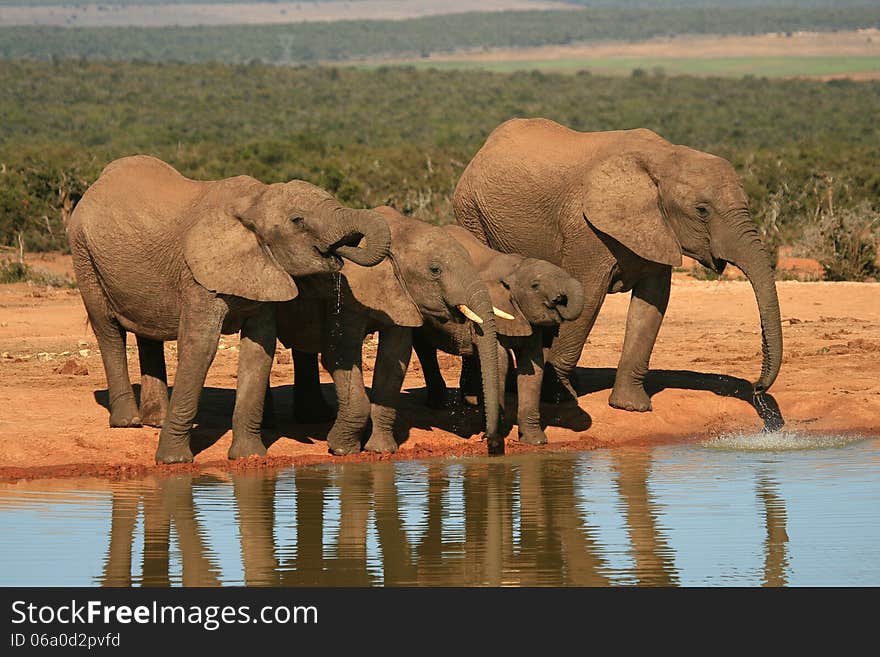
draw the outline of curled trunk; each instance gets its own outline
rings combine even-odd
[[[582,285],[575,278],[569,278],[563,288],[562,293],[564,295],[566,303],[563,305],[561,304],[556,307],[563,320],[568,321],[572,321],[576,319],[581,315],[584,305],[584,293]]]
[[[368,267],[376,265],[386,257],[389,251],[391,240],[390,231],[386,222],[380,214],[371,210],[354,210],[345,208],[335,215],[336,223],[328,233],[327,238],[332,252],[359,265]]]

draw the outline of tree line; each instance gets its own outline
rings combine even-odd
[[[268,182],[301,178],[329,189],[345,203],[361,207],[387,204],[435,224],[452,221],[451,196],[462,170],[494,127],[510,117],[543,116],[583,131],[648,127],[671,141],[727,157],[740,173],[753,204],[754,216],[772,246],[797,243],[827,208],[880,210],[880,82],[865,82],[671,77],[647,73],[625,77],[545,74],[533,71],[508,74],[388,67],[371,70],[323,67],[278,67],[261,65],[34,62],[0,62],[0,244],[17,247],[20,234],[28,251],[66,247],[63,222],[84,190],[110,160],[134,153],[154,154],[194,178],[213,179],[246,173]]]
[[[574,11],[528,11],[454,14],[405,20],[347,21],[281,24],[174,27],[72,27],[20,26],[0,28],[0,59],[36,59],[71,58],[79,59],[246,63],[254,60],[271,63],[304,63],[318,61],[336,61],[391,55],[426,55],[432,52],[474,48],[519,47],[568,44],[601,40],[638,40],[685,33],[714,34],[752,34],[776,32],[844,30],[880,26],[880,5],[859,7],[769,8],[593,9]]]

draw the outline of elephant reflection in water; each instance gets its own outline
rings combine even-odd
[[[671,586],[679,583],[671,549],[660,528],[658,507],[650,494],[651,452],[647,450],[612,451],[610,461],[630,543],[633,566],[631,573],[610,566],[596,537],[597,533],[582,510],[582,461],[569,457],[462,463],[463,527],[456,529],[447,508],[452,480],[447,463],[428,463],[426,502],[416,535],[405,532],[394,463],[343,464],[333,469],[301,468],[291,473],[296,492],[295,546],[279,545],[275,531],[278,473],[267,472],[237,474],[231,476],[240,536],[245,585],[288,586],[457,585],[554,585],[605,586],[612,583],[612,574],[630,578],[639,585]],[[173,525],[181,553],[183,586],[218,586],[221,573],[208,549],[193,501],[193,485],[229,483],[212,477],[181,477],[149,479],[134,496],[128,486],[114,491],[110,545],[101,585],[131,586],[132,546],[139,507],[143,507],[144,545],[142,585],[168,586],[170,532]],[[785,507],[773,479],[760,475],[756,492],[764,507],[766,532],[763,583],[767,586],[785,585],[788,563]],[[368,539],[372,516],[379,552],[371,556]]]
[[[130,587],[132,583],[132,551],[139,506],[143,509],[144,542],[141,585],[146,586],[167,586],[171,584],[169,555],[171,528],[173,524],[181,556],[182,584],[186,586],[220,586],[219,569],[208,552],[193,499],[193,484],[209,483],[213,478],[188,475],[165,478],[152,478],[144,481],[136,494],[131,486],[121,486],[113,491],[110,544],[100,585]]]
[[[777,482],[764,473],[759,475],[757,488],[758,496],[763,504],[765,515],[766,537],[764,545],[765,560],[764,565],[762,586],[769,587],[779,587],[787,585],[788,556],[787,549],[789,538],[787,532],[787,514],[784,501],[779,495]]]

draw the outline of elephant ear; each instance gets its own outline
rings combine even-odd
[[[419,309],[406,288],[393,257],[393,252],[381,262],[373,267],[364,267],[349,261],[345,262],[342,271],[352,297],[372,317],[383,323],[390,322],[397,326],[406,327],[417,327],[422,325],[423,319]]]
[[[586,181],[586,190],[583,202],[583,212],[588,222],[598,230],[610,236],[641,257],[650,261],[673,266],[681,265],[681,246],[676,236],[664,218],[658,186],[645,168],[633,156],[622,155],[609,158],[597,167],[591,170]]]
[[[290,275],[282,268],[268,248],[261,243],[256,234],[242,223],[241,217],[260,200],[261,191],[240,198],[232,207],[217,207],[204,209],[184,237],[183,246],[185,260],[195,280],[206,289],[222,294],[236,296],[254,301],[271,302],[291,300],[297,296],[297,287]]]
[[[531,325],[517,305],[513,301],[511,297],[510,286],[504,279],[495,279],[486,282],[493,307],[513,317],[513,319],[506,319],[495,315],[496,332],[500,335],[515,337],[532,335],[533,330]]]

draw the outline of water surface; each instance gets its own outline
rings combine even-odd
[[[698,445],[570,453],[546,452],[500,458],[332,464],[275,471],[190,475],[115,482],[92,479],[25,482],[0,487],[0,585],[201,585],[735,585],[880,585],[880,441],[828,437],[817,439],[779,433],[759,436],[731,436]]]

